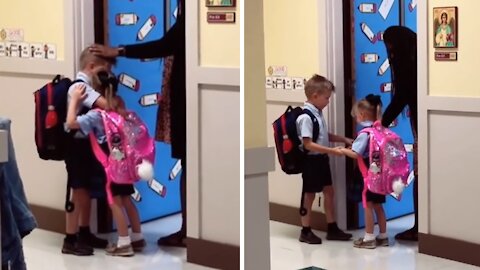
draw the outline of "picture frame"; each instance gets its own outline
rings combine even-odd
[[[236,0],[206,0],[206,6],[209,7],[235,7],[236,5]]]
[[[433,40],[434,48],[458,48],[458,12],[457,7],[433,7]]]

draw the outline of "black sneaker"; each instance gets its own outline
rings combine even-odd
[[[326,240],[332,240],[347,241],[351,239],[352,238],[352,234],[348,233],[346,233],[340,229],[336,229],[338,230],[334,230],[327,232]]]
[[[311,231],[305,232],[307,233],[301,232],[299,239],[300,242],[304,242],[310,244],[321,244],[322,242],[321,238],[320,238],[317,236],[310,230]]]
[[[96,237],[94,234],[90,233],[88,234],[79,234],[78,236],[79,242],[83,243],[93,248],[99,248],[104,249],[106,248],[108,244],[108,240],[106,240]]]
[[[186,235],[182,232],[180,231],[164,237],[162,237],[157,240],[157,244],[160,246],[164,246],[181,247],[186,247]]]
[[[85,245],[78,241],[76,241],[73,243],[68,242],[64,240],[63,245],[61,252],[64,254],[70,254],[78,256],[88,256],[93,255],[94,251],[92,247]]]

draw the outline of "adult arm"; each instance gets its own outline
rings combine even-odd
[[[328,133],[330,143],[331,142],[337,142],[344,143],[348,146],[352,144],[353,143],[353,139],[338,135],[330,133]]]
[[[179,18],[176,22],[161,39],[143,43],[118,47],[110,47],[98,44],[95,44],[90,47],[90,51],[95,54],[107,57],[112,57],[123,56],[129,58],[159,58],[169,56],[174,54],[176,47],[185,45],[180,44],[185,42],[185,20]]]
[[[393,95],[393,97],[390,103],[383,114],[381,122],[384,127],[388,127],[397,117],[400,114],[407,104],[408,100],[408,98],[406,95],[402,95],[397,92],[397,94]],[[401,89],[400,91],[404,90],[405,92],[405,89]]]
[[[342,155],[342,151],[338,148],[332,148],[323,146],[312,141],[312,138],[306,137],[304,137],[303,140],[303,144],[305,149],[316,152],[325,154]]]

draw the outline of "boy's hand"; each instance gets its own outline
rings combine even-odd
[[[72,101],[76,102],[81,101],[83,101],[87,96],[86,90],[86,86],[83,84],[77,84],[75,88],[72,92],[71,95]]]
[[[339,156],[344,155],[343,150],[342,152],[343,147],[336,147],[334,148],[333,149],[332,155],[333,154]]]

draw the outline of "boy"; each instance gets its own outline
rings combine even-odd
[[[321,244],[322,240],[312,232],[310,227],[311,211],[312,205],[315,198],[315,193],[323,191],[325,198],[325,210],[328,227],[326,239],[331,240],[349,240],[353,235],[346,233],[339,229],[335,221],[334,206],[334,191],[332,185],[332,181],[328,154],[337,155],[342,155],[342,151],[337,148],[333,148],[329,147],[329,142],[342,142],[349,145],[354,141],[348,138],[329,133],[323,116],[322,111],[328,104],[331,95],[334,90],[333,84],[325,78],[319,75],[314,75],[305,83],[305,93],[307,100],[304,105],[304,109],[309,110],[317,120],[313,122],[309,114],[303,114],[298,117],[296,121],[297,125],[297,132],[302,142],[301,148],[307,151],[302,175],[303,183],[302,195],[304,198],[302,208],[307,212],[301,217],[302,229],[299,241],[311,244]],[[312,141],[313,135],[313,124],[319,125],[319,135],[316,141]]]
[[[74,210],[66,213],[66,235],[62,249],[62,253],[67,254],[72,254],[80,256],[93,255],[93,247],[98,248],[105,248],[109,241],[98,238],[90,232],[89,224],[91,203],[90,192],[104,189],[105,175],[103,167],[97,160],[94,155],[89,141],[88,134],[84,134],[78,130],[69,131],[66,127],[67,132],[71,132],[72,138],[68,148],[67,155],[65,160],[68,178],[68,187],[72,189],[72,200],[74,204]],[[92,83],[92,77],[100,71],[110,71],[111,67],[114,63],[114,59],[108,59],[93,55],[87,48],[80,54],[80,67],[81,71],[77,73],[76,80],[81,80],[73,84],[69,87],[68,102],[69,104],[72,94],[78,84],[82,84],[86,86],[86,98],[83,100],[82,105],[77,114],[84,114],[90,109],[95,106],[103,109],[106,108],[106,100],[97,92],[91,87],[95,87]]]

